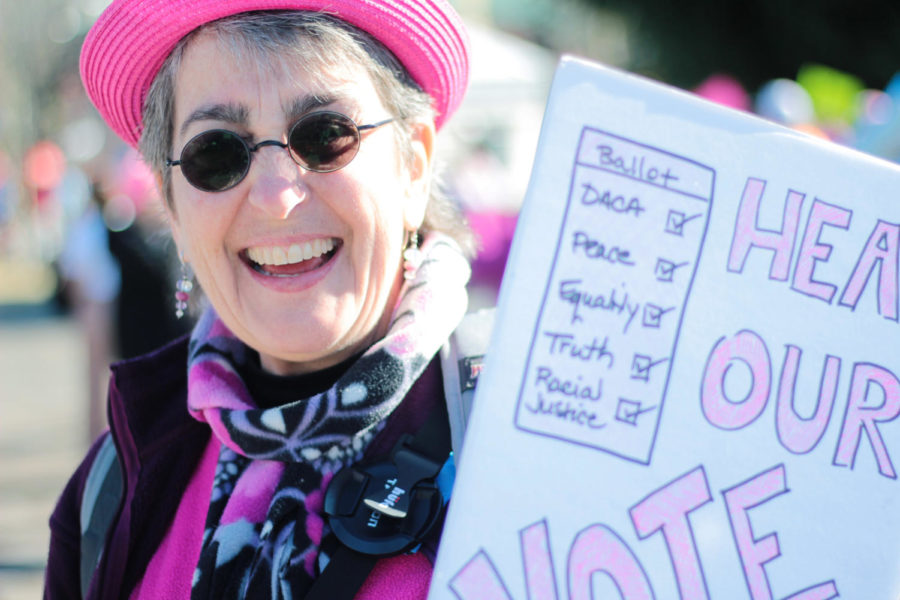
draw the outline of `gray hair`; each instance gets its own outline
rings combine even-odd
[[[186,48],[201,33],[212,32],[236,58],[261,68],[284,69],[288,65],[302,65],[307,76],[324,81],[327,73],[348,64],[360,65],[370,77],[381,101],[399,126],[393,128],[402,159],[408,166],[412,159],[411,137],[414,119],[435,119],[431,99],[415,82],[393,54],[371,35],[327,14],[301,11],[261,11],[242,13],[205,24],[181,39],[163,63],[150,88],[143,109],[143,128],[139,149],[145,160],[155,172],[161,174],[163,196],[171,207],[171,169],[164,163],[171,157],[174,134],[174,102],[176,77]],[[469,255],[473,252],[473,237],[457,205],[443,194],[437,175],[433,174],[430,195],[421,232],[440,231],[454,238]]]

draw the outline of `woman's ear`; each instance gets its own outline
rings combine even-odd
[[[409,176],[409,186],[404,214],[406,230],[413,231],[419,228],[423,221],[430,194],[432,180],[435,139],[436,133],[433,121],[427,120],[414,122],[411,134],[411,160],[408,166]]]

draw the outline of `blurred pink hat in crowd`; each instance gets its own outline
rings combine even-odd
[[[114,0],[90,30],[83,45],[80,62],[81,75],[88,95],[109,126],[129,145],[136,147],[142,131],[142,107],[150,85],[165,59],[180,39],[203,24],[238,13],[262,10],[304,10],[328,13],[369,33],[393,52],[417,83],[432,97],[437,114],[436,124],[438,129],[460,104],[468,82],[468,36],[462,20],[446,0]]]
[[[751,105],[750,96],[739,82],[732,76],[720,73],[711,75],[693,90],[697,95],[717,103],[739,110],[748,111]]]

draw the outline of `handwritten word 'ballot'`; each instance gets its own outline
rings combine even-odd
[[[583,129],[573,170],[566,209],[518,397],[515,425],[520,429],[596,448],[645,465],[650,461],[683,312],[706,233],[715,175],[713,170],[688,159],[592,128]]]

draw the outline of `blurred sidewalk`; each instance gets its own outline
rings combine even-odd
[[[0,600],[41,598],[43,570],[49,539],[48,518],[63,487],[87,448],[87,409],[86,350],[75,321],[38,306],[12,306],[0,304]]]

